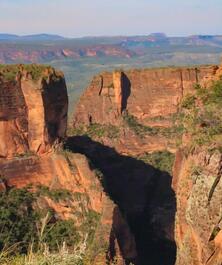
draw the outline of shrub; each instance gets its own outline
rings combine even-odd
[[[211,149],[212,145],[219,147],[221,146],[222,130],[222,80],[218,80],[213,82],[208,88],[204,88],[200,86],[201,85],[196,86],[196,94],[192,98],[188,98],[185,100],[186,104],[182,104],[181,117],[180,122],[184,127],[187,133],[189,133],[192,137],[192,141],[191,145],[193,149],[196,146],[207,146]],[[198,102],[198,105],[195,103]]]
[[[42,196],[46,196],[50,198],[56,202],[67,200],[71,200],[72,198],[72,193],[69,191],[65,189],[49,189],[48,187],[44,186],[38,186],[38,194]]]
[[[183,124],[177,125],[174,120],[174,125],[168,128],[156,127],[152,127],[143,125],[138,122],[137,118],[132,115],[125,113],[124,118],[125,123],[132,129],[135,133],[136,134],[141,137],[145,137],[147,135],[151,136],[155,136],[156,135],[170,138],[174,138],[176,136],[181,136],[184,130],[184,129],[182,125]],[[174,117],[171,118],[174,119]]]
[[[143,125],[138,122],[137,118],[132,115],[125,113],[123,117],[125,122],[128,126],[130,128],[135,132],[138,136],[143,137],[147,134],[148,135],[154,135],[158,133],[158,128],[146,126]]]
[[[194,95],[189,95],[185,97],[181,104],[182,108],[190,109],[194,107],[195,106],[195,102],[196,98]]]
[[[47,245],[50,251],[57,251],[65,241],[67,247],[72,247],[80,241],[80,234],[78,233],[74,223],[72,220],[59,220],[52,209],[41,209],[37,207],[37,200],[43,190],[44,195],[48,193],[48,189],[42,187],[40,192],[32,192],[27,189],[29,188],[17,189],[11,189],[0,193],[0,250],[6,249],[16,245],[16,253],[27,253],[31,243],[33,246],[33,251],[38,250],[39,246],[43,243]],[[58,200],[66,198],[70,195],[62,190],[62,193],[57,191],[53,196]],[[48,213],[43,217],[43,210]]]
[[[15,80],[16,77],[20,71],[25,70],[31,75],[33,80],[36,81],[38,81],[43,74],[46,69],[50,70],[55,73],[54,69],[47,65],[29,64],[24,65],[20,64],[16,64],[14,65],[0,65],[0,75],[2,75],[7,81],[11,81]],[[55,79],[56,77],[56,72],[54,77]]]
[[[58,221],[54,223],[50,223],[46,226],[43,239],[49,248],[50,251],[58,251],[62,246],[65,243],[67,247],[71,247],[78,244],[80,240],[80,235],[75,226],[74,222],[71,220],[58,220]]]
[[[85,135],[90,137],[91,138],[101,138],[106,137],[111,139],[115,139],[119,137],[119,132],[120,132],[118,127],[110,124],[102,124],[94,123],[85,128],[85,129],[81,126],[77,128],[72,128],[68,130],[68,135],[72,136],[77,135]]]
[[[33,204],[36,198],[33,193],[31,193],[26,189],[11,189],[11,190],[0,193],[0,246],[0,250],[6,247],[19,243],[18,252],[22,253],[26,252],[31,239],[35,241],[37,238],[36,222],[38,221],[38,214],[33,208]]]
[[[83,233],[88,235],[88,242],[91,244],[93,240],[95,231],[97,226],[100,219],[100,214],[92,210],[90,210],[86,213],[85,218],[85,219],[80,228],[81,229]]]
[[[172,168],[175,157],[175,155],[167,151],[157,151],[159,152],[147,153],[139,157],[138,158],[143,161],[162,171],[168,172],[170,175],[172,172]]]

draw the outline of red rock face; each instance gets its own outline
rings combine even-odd
[[[95,77],[89,87],[83,95],[78,106],[76,107],[74,117],[74,125],[94,123],[110,123],[114,122],[120,113],[115,113],[119,109],[126,110],[132,115],[138,118],[142,123],[146,123],[148,119],[159,116],[164,115],[166,116],[176,112],[179,104],[183,96],[193,91],[195,84],[199,82],[202,83],[206,81],[216,74],[218,67],[216,66],[209,66],[211,67],[188,68],[168,68],[158,69],[136,70],[125,72],[104,73]]]
[[[94,241],[99,253],[91,258],[92,262],[97,265],[99,260],[104,264],[111,264],[114,259],[123,264],[125,258],[133,258],[137,256],[136,248],[134,238],[127,223],[122,216],[117,206],[105,193],[97,175],[95,170],[91,168],[88,159],[83,155],[76,153],[68,152],[62,149],[60,141],[64,139],[66,134],[68,101],[67,96],[67,91],[63,75],[50,68],[45,68],[36,81],[32,76],[25,68],[25,66],[14,67],[16,71],[13,81],[8,74],[8,70],[3,69],[3,73],[0,78],[0,190],[4,190],[8,187],[22,188],[31,185],[34,190],[40,186],[48,187],[54,189],[70,191],[73,199],[68,202],[55,201],[47,196],[38,200],[38,204],[44,209],[49,207],[54,210],[59,218],[64,219],[73,219],[76,225],[81,225],[84,220],[86,213],[93,211],[102,216],[97,230]],[[119,251],[119,255],[108,254],[111,250],[109,245],[109,241],[111,234],[114,241],[115,248],[119,249],[119,242],[117,239],[121,233],[124,233],[124,242],[127,242],[128,247],[122,246],[124,249],[123,253]],[[114,218],[116,223],[114,231],[113,229],[114,211],[118,211],[118,216]],[[42,71],[42,68],[35,67],[35,71]]]
[[[23,187],[31,184],[35,187],[41,185],[57,189],[64,189],[81,196],[80,201],[85,212],[92,210],[100,214],[101,218],[95,233],[93,255],[90,264],[127,264],[144,265],[154,262],[159,265],[163,260],[168,265],[175,264],[175,251],[174,232],[177,244],[177,265],[217,265],[221,263],[221,232],[215,234],[214,229],[221,226],[221,185],[220,180],[222,155],[217,152],[196,151],[187,155],[181,150],[176,152],[173,183],[174,192],[171,188],[171,176],[137,159],[124,154],[138,154],[166,149],[176,151],[175,139],[168,139],[166,135],[160,135],[159,131],[154,134],[141,136],[134,131],[132,126],[151,128],[172,128],[172,120],[168,118],[177,113],[181,101],[186,94],[194,92],[194,85],[198,82],[206,86],[210,80],[219,78],[222,70],[216,66],[195,68],[177,68],[161,69],[107,73],[95,77],[91,85],[84,94],[77,108],[74,118],[74,127],[86,127],[93,124],[111,125],[110,129],[119,128],[118,138],[104,136],[98,141],[85,137],[69,137],[66,144],[73,152],[62,149],[58,142],[65,137],[67,118],[67,92],[63,76],[52,69],[45,69],[36,81],[24,67],[17,74],[15,79],[9,80],[2,74],[0,80],[0,176],[4,177],[0,182],[0,189],[4,189],[8,186]],[[49,198],[45,198],[44,204],[54,209],[60,217],[65,219],[72,218],[78,224],[82,223],[77,214],[80,208],[78,199],[69,204],[55,202]],[[194,163],[205,170],[195,176],[193,169]],[[139,125],[135,125],[135,120],[131,121],[131,126],[125,122],[126,117],[134,117]],[[100,169],[100,173],[89,163],[88,158]],[[177,198],[175,203],[175,190]]]
[[[178,152],[175,167],[174,177],[176,180],[174,186],[177,197],[177,207],[176,230],[175,230],[178,249],[177,252],[177,265],[189,264],[194,265],[202,265],[206,264],[213,265],[221,264],[222,259],[221,238],[221,233],[219,232],[221,228],[221,217],[220,210],[222,185],[220,180],[215,188],[215,182],[221,169],[222,161],[221,154],[217,151],[211,154],[206,151],[200,150],[181,159],[181,153]],[[199,167],[199,173],[195,172]],[[213,197],[209,197],[210,193]]]
[[[0,170],[1,176],[5,176],[7,180],[7,185],[20,188],[25,187],[31,184],[35,187],[39,185],[50,187],[54,189],[65,189],[75,193],[87,194],[90,199],[88,208],[101,213],[103,197],[102,190],[100,188],[100,184],[94,172],[89,167],[87,160],[83,155],[70,153],[67,159],[63,154],[55,153],[41,156],[33,156],[10,159],[0,161]]]
[[[1,94],[0,111],[0,136],[1,140],[0,145],[0,157],[6,157],[18,153],[22,153],[27,152],[29,148],[28,145],[27,135],[28,129],[28,111],[25,103],[25,99],[20,85],[18,83],[14,84],[14,82],[8,83],[4,83],[2,80],[0,92]]]
[[[54,70],[50,70],[51,71],[45,79],[44,75],[40,76],[38,80],[33,80],[26,71],[17,72],[17,79],[8,81],[1,77],[0,98],[0,134],[1,138],[0,147],[0,157],[11,157],[14,155],[23,154],[29,152],[40,153],[44,153],[50,150],[55,142],[65,136],[67,119],[67,114],[68,102],[66,86],[63,76],[57,76]]]
[[[172,122],[169,118],[178,112],[181,102],[186,95],[195,93],[194,85],[198,83],[207,88],[210,82],[221,76],[221,67],[209,66],[210,67],[157,69],[136,71],[105,73],[95,77],[89,87],[83,95],[76,109],[73,122],[74,128],[87,128],[94,124],[111,125],[119,128],[120,132],[118,139],[110,139],[106,136],[92,135],[98,142],[115,148],[119,153],[136,155],[140,153],[158,151],[166,149],[176,153],[172,183],[176,198],[176,213],[173,223],[167,222],[161,228],[161,221],[158,221],[158,215],[162,221],[170,216],[165,210],[161,212],[162,204],[158,205],[158,199],[152,207],[153,198],[161,197],[162,192],[166,192],[167,186],[164,178],[157,182],[149,194],[152,198],[147,205],[150,211],[155,213],[152,217],[153,222],[157,222],[159,230],[164,229],[169,238],[174,239],[174,232],[177,246],[177,252],[176,265],[220,265],[222,260],[221,239],[221,212],[220,208],[221,202],[221,151],[210,152],[203,148],[195,151],[186,152],[182,149],[177,150],[175,143],[157,131],[155,135],[146,135],[142,138],[135,134],[131,127],[126,125],[124,118],[126,114],[135,117],[138,123],[143,126],[148,126],[152,128],[172,128]],[[192,142],[191,136],[184,134],[181,148]],[[126,198],[125,191],[129,192],[131,185],[129,181],[124,186],[121,195]],[[130,204],[132,209],[135,202],[142,193],[142,186],[138,196],[129,195],[133,200]],[[105,150],[99,158],[100,153],[98,150],[98,164],[105,158]],[[114,161],[111,168],[107,162],[108,171],[114,170]],[[130,180],[132,174],[130,170],[128,174]],[[118,176],[125,176],[120,171]],[[171,197],[165,197],[166,202]],[[126,179],[122,177],[121,183]],[[168,264],[174,264],[171,260]],[[139,184],[135,185],[135,190]],[[115,192],[118,190],[116,185]]]
[[[120,135],[118,139],[111,140],[105,137],[101,140],[106,144],[110,146],[114,146],[119,152],[136,155],[141,153],[167,149],[174,151],[176,150],[174,146],[175,139],[171,139],[165,137],[146,134],[144,137],[140,137],[129,128],[124,121],[124,114],[135,117],[139,123],[145,126],[163,128],[167,128],[172,126],[171,118],[178,110],[179,105],[184,96],[189,93],[193,93],[195,84],[200,83],[204,85],[210,80],[216,76],[219,70],[217,66],[189,68],[167,68],[139,70],[133,70],[125,72],[103,73],[95,77],[90,85],[81,98],[74,112],[73,127],[76,128],[87,126],[91,124],[110,124],[119,127]]]

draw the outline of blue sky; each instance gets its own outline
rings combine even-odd
[[[174,35],[178,36],[196,34],[222,34],[222,0],[123,0],[0,0],[0,32],[14,33],[18,34],[51,33],[72,37],[107,35],[135,35],[148,34],[154,32],[164,32],[170,36]]]

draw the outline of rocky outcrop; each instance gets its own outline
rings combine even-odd
[[[107,195],[101,183],[101,177],[92,164],[84,155],[63,149],[62,143],[66,135],[68,101],[66,85],[63,74],[49,67],[33,65],[29,66],[18,65],[0,67],[0,191],[13,187],[19,188],[28,187],[41,193],[37,203],[41,210],[49,209],[54,210],[58,219],[72,219],[82,232],[82,225],[89,222],[85,236],[89,236],[88,231],[93,226],[92,222],[96,222],[95,238],[91,238],[90,248],[87,254],[91,264],[111,264],[115,260],[120,264],[124,264],[124,259],[134,259],[137,255],[134,237],[128,224],[125,220],[116,204]],[[121,245],[120,252],[119,234],[122,234],[121,238],[125,243]],[[59,194],[63,199],[54,198],[53,192]],[[118,211],[118,217],[113,215]],[[115,246],[116,252],[111,252]],[[124,246],[127,241],[128,247]]]
[[[60,219],[74,219],[79,228],[87,219],[87,215],[93,213],[98,217],[95,230],[88,250],[86,264],[145,265],[149,264],[180,265],[221,265],[222,250],[221,219],[221,170],[222,166],[221,147],[221,83],[217,83],[213,89],[210,84],[221,77],[221,68],[214,66],[191,68],[176,68],[147,70],[119,71],[112,73],[105,73],[96,77],[79,102],[74,119],[74,135],[66,138],[67,110],[67,94],[65,82],[62,74],[51,68],[43,66],[22,66],[0,67],[0,190],[14,186],[18,188],[29,186],[31,190],[46,187],[44,195],[37,203],[43,208],[52,208]],[[70,199],[54,200],[50,194],[52,190],[69,191]],[[176,152],[172,179],[170,165],[174,155],[167,151]]]
[[[78,105],[75,110],[74,119],[74,125],[96,123],[116,123],[116,119],[119,115],[114,111],[120,109],[129,111],[127,112],[136,117],[141,123],[148,124],[150,119],[161,116],[167,116],[176,112],[183,96],[194,90],[194,85],[199,82],[202,83],[206,81],[216,74],[218,67],[216,66],[211,66],[207,67],[187,68],[168,68],[156,69],[134,70],[126,72],[117,71],[113,73],[103,73],[95,77],[89,87],[85,92],[80,100]]]
[[[67,119],[68,100],[67,91],[63,74],[55,71],[54,69],[45,67],[37,68],[34,66],[27,67],[21,66],[15,66],[7,67],[0,69],[0,136],[1,140],[0,147],[0,157],[10,157],[23,154],[30,152],[37,153],[45,153],[49,151],[55,143],[65,136]]]
[[[173,127],[174,116],[177,112],[181,101],[186,95],[195,91],[194,86],[199,83],[204,85],[217,75],[219,70],[217,66],[203,66],[194,68],[166,68],[156,69],[134,70],[125,72],[119,71],[112,73],[103,73],[95,77],[90,85],[81,98],[75,110],[73,121],[73,128],[86,128],[91,124],[110,124],[119,128],[119,137],[113,137],[116,139],[109,139],[109,137],[100,137],[103,142],[108,145],[113,146],[120,152],[136,155],[141,153],[167,149],[171,151],[175,151],[175,139],[171,133],[159,134],[157,139],[157,133],[147,133],[141,136],[136,127],[139,127],[147,132],[153,130],[149,128],[157,129]],[[134,123],[131,123],[132,119],[134,119]]]
[[[221,205],[222,201],[221,197],[222,187],[221,178],[222,170],[221,137],[222,133],[221,124],[222,123],[221,114],[222,82],[219,70],[216,76],[219,79],[209,83],[207,88],[202,87],[198,87],[195,94],[186,98],[183,102],[180,112],[181,120],[183,124],[185,133],[184,133],[180,147],[176,154],[173,178],[173,187],[175,191],[177,200],[177,207],[175,227],[175,232],[177,244],[177,265],[189,264],[194,265],[218,265],[222,263],[221,234],[221,224],[222,218]]]
[[[74,114],[73,127],[79,133],[86,134],[95,139],[103,145],[107,145],[101,153],[98,149],[93,156],[97,164],[102,167],[109,181],[115,189],[110,191],[120,207],[126,215],[135,235],[136,245],[140,255],[144,245],[149,245],[149,249],[144,250],[147,254],[150,249],[153,253],[164,246],[160,243],[162,239],[177,240],[176,261],[164,259],[164,264],[191,265],[220,265],[222,260],[221,237],[221,169],[222,165],[221,152],[221,83],[214,82],[221,79],[221,67],[215,66],[204,66],[195,68],[174,68],[127,71],[129,72],[118,71],[111,73],[104,73],[95,77],[89,87],[82,96]],[[171,181],[163,172],[158,172],[152,180],[150,168],[142,171],[142,166],[131,160],[126,166],[120,155],[116,159],[112,158],[112,166],[107,162],[106,153],[107,146],[114,147],[117,153],[134,155],[140,158],[139,154],[150,153],[155,151],[168,150],[176,153],[172,183],[173,191],[167,188]],[[162,264],[158,257],[149,253],[144,262],[155,264]],[[146,191],[149,195],[144,208],[139,198],[144,198],[143,190],[144,186],[148,187]],[[125,188],[118,194],[118,185],[114,178],[121,175],[121,182]],[[143,208],[143,214],[138,216],[133,206],[137,203],[141,203],[139,207]],[[151,178],[144,184],[143,179],[148,171]],[[130,164],[136,169],[140,168],[142,172],[134,174]],[[130,216],[137,216],[136,229]],[[115,172],[115,161],[122,168]],[[173,256],[172,248],[165,250],[168,254]],[[147,219],[144,228],[140,219]],[[131,189],[131,184],[137,192],[137,197]],[[139,184],[132,181],[140,176]],[[89,148],[85,152],[90,158],[90,152]],[[130,202],[130,208],[126,207],[128,198]],[[140,241],[141,232],[145,241]],[[118,128],[118,133],[114,133],[114,128]],[[174,206],[174,194],[177,198]],[[122,171],[126,170],[127,178]],[[130,198],[125,193],[125,189]],[[150,238],[146,242],[145,238]]]
[[[177,196],[176,238],[178,247],[177,264],[180,265],[184,264],[199,265],[214,265],[221,264],[222,259],[221,238],[221,193],[222,192],[221,175],[222,160],[221,153],[217,151],[211,153],[199,150],[187,157],[183,156],[181,160],[181,150],[177,155],[175,166],[180,168],[175,169],[175,181],[174,186]]]

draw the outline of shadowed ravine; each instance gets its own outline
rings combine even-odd
[[[138,255],[138,260],[125,260],[126,264],[132,262],[137,265],[174,265],[176,257],[176,245],[174,239],[174,226],[176,206],[175,194],[171,187],[171,183],[172,177],[167,173],[154,168],[154,167],[134,158],[122,155],[118,153],[112,148],[105,146],[98,142],[96,142],[85,136],[71,137],[67,139],[66,148],[73,152],[77,152],[86,155],[97,169],[102,172],[103,176],[101,180],[105,191],[113,201],[117,204],[128,223],[135,238]],[[113,216],[113,222],[114,226],[119,214],[114,211]],[[118,239],[119,243],[124,242],[120,235]],[[112,237],[109,243],[112,244]]]

